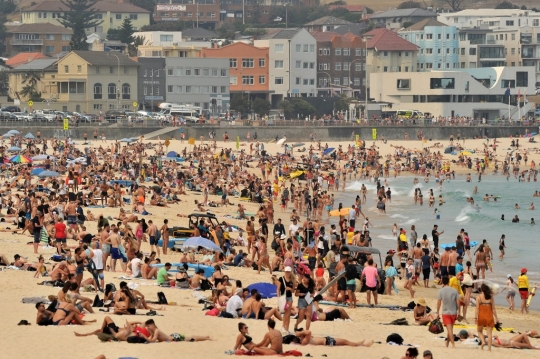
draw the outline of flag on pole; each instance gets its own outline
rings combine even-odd
[[[509,85],[505,92],[504,96],[507,97],[511,96],[510,95],[510,88]]]

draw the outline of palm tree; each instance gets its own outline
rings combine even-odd
[[[22,74],[22,82],[23,84],[27,84],[34,92],[35,90],[37,85],[41,80],[41,74],[33,71],[34,70],[31,70]]]

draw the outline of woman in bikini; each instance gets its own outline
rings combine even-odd
[[[271,276],[272,274],[272,268],[269,261],[269,255],[267,249],[266,240],[265,238],[261,236],[259,241],[258,250],[259,254],[258,269],[258,274],[260,274],[262,264],[263,265],[265,265],[269,270]]]
[[[68,325],[74,320],[76,324],[83,325],[87,322],[82,320],[80,316],[80,311],[72,304],[72,300],[70,294],[66,294],[63,302],[61,302],[56,311],[52,319],[53,325],[59,326]],[[91,321],[91,322],[95,322],[95,320]]]
[[[486,261],[486,254],[485,254],[483,246],[481,246],[476,254],[475,259],[475,261],[476,271],[478,279],[485,279]]]
[[[241,322],[239,323],[238,324],[238,329],[240,333],[237,337],[234,349],[235,351],[239,349],[243,346],[248,350],[252,350],[255,346],[255,344],[251,336],[249,336],[248,327],[245,323]]]
[[[253,222],[250,220],[249,219],[246,226],[247,238],[248,243],[247,248],[247,253],[250,254],[253,246],[253,243],[255,230]]]

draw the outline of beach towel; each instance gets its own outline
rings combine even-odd
[[[300,352],[295,350],[290,350],[285,352],[277,356],[283,357],[288,356],[300,357],[304,355]],[[248,351],[243,349],[239,349],[234,352],[235,355],[241,355],[254,356],[258,356],[260,355],[252,351]]]
[[[88,206],[85,207],[89,208],[105,208],[105,206],[99,205],[92,205]]]

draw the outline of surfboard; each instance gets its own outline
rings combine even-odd
[[[533,297],[534,297],[534,295],[536,291],[536,287],[535,287],[531,289],[529,296],[527,300],[526,305],[527,309],[529,307]]]
[[[339,273],[324,287],[316,294],[318,294],[322,295],[333,285],[341,278],[345,276],[345,270],[343,270],[343,271]]]
[[[440,244],[440,247],[444,249],[448,247],[448,248],[452,248],[450,247],[455,246],[455,243],[451,243],[447,244]],[[471,241],[470,244],[471,248],[476,246],[480,243],[476,241]]]

